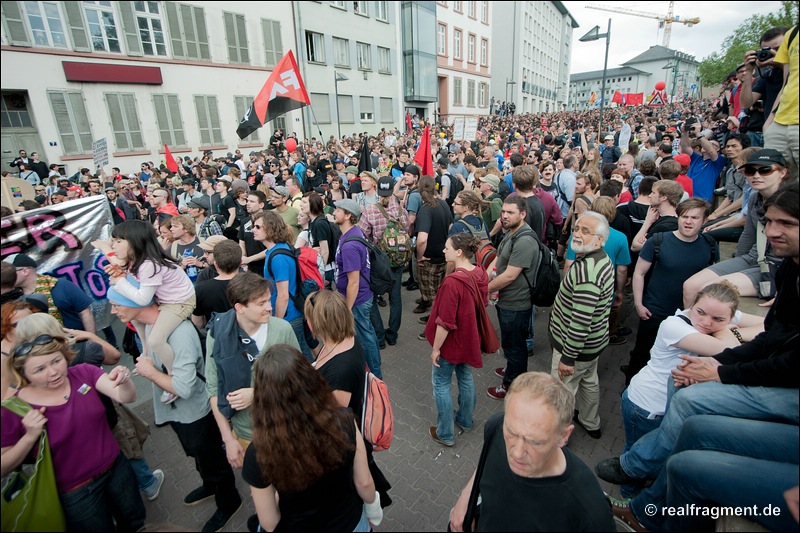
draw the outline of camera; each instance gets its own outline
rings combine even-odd
[[[773,58],[773,50],[769,47],[764,47],[756,52],[756,59],[760,62],[764,62],[768,61]]]

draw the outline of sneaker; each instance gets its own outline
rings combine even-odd
[[[629,503],[630,500],[620,500],[606,495],[607,498],[612,508],[615,524],[618,525],[621,530],[629,532],[645,532],[649,531],[640,523],[631,510]]]
[[[160,469],[155,469],[152,473],[156,481],[151,489],[144,491],[146,497],[148,501],[153,501],[157,499],[160,494],[160,491],[164,481],[165,477],[164,472]]]
[[[627,337],[619,336],[621,335],[617,335],[615,336],[611,336],[609,339],[609,345],[621,345],[626,343],[627,341]]]
[[[166,391],[163,391],[160,400],[161,403],[166,404],[170,404],[176,401],[178,397],[177,395],[170,393]]]
[[[487,394],[492,398],[498,400],[502,400],[506,397],[507,391],[504,386],[501,385],[496,387],[491,387],[487,390]]]
[[[421,304],[424,301],[422,297],[418,297],[420,298],[415,299],[415,303],[417,304]]]
[[[417,290],[419,289],[419,285],[415,282],[407,284],[406,286],[406,290],[412,291]]]
[[[590,430],[588,429],[579,421],[577,413],[573,417],[573,422],[577,425],[583,428],[590,437],[594,439],[600,439],[602,435],[600,429]]]
[[[430,309],[431,305],[428,301],[422,301],[418,306],[414,308],[412,312],[415,314],[422,314],[426,312]]]
[[[386,307],[387,305],[387,303],[383,296],[378,296],[377,299],[377,303],[379,307]]]
[[[627,327],[627,325],[617,329],[617,336],[625,337],[629,336],[633,333],[631,328]]]
[[[443,441],[439,438],[436,430],[437,430],[436,426],[430,426],[429,431],[429,433],[432,439],[435,442],[444,446],[451,447],[454,445],[454,442],[448,443]]]
[[[601,461],[596,465],[595,470],[598,477],[610,483],[618,485],[632,484],[637,482],[637,479],[627,474],[621,466],[621,462],[619,456]]]
[[[217,509],[210,519],[206,522],[201,531],[204,532],[216,532],[224,528],[230,520],[242,506],[241,499],[239,504],[233,511],[224,511]]]
[[[496,368],[494,372],[495,372],[496,376],[501,377],[499,378],[504,378],[506,370],[505,367],[498,367],[500,368]]]
[[[401,285],[405,287],[412,283],[411,278],[409,278],[404,281],[401,282]]]
[[[528,358],[533,357],[535,353],[534,352],[534,348],[529,348],[527,351],[527,356]]]
[[[192,506],[200,503],[205,500],[214,496],[214,493],[208,491],[204,486],[200,486],[189,493],[184,499],[185,505]]]
[[[467,433],[471,432],[473,428],[471,427],[467,428],[461,425],[457,422],[455,422],[456,427],[460,428],[459,429],[459,435],[464,434],[462,433]]]
[[[426,341],[427,339],[425,335],[424,331],[417,336],[418,340]]]
[[[427,324],[428,320],[430,315],[426,315],[418,318],[418,322],[421,324]]]

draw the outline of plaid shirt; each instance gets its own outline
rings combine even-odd
[[[367,240],[375,244],[379,243],[387,226],[387,220],[376,205],[368,205],[363,210],[358,225],[363,232]],[[402,208],[393,196],[387,209],[386,210],[390,217],[400,220],[404,227],[408,230],[408,217],[406,209]]]

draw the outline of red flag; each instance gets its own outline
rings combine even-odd
[[[617,91],[616,90],[612,98],[612,103],[623,104],[623,96],[621,92]]]
[[[410,112],[407,112],[406,119],[407,133],[412,131],[412,121],[411,117]]]
[[[414,158],[414,162],[421,168],[421,176],[434,176],[434,171],[432,161],[430,134],[430,127],[429,125],[425,127],[420,144]]]
[[[243,117],[237,130],[239,137],[243,139],[261,127],[266,123],[290,111],[310,105],[310,100],[291,49],[277,65]]]
[[[626,101],[627,105],[643,105],[644,101],[644,93],[630,93],[626,95]]]
[[[164,144],[166,162],[165,163],[168,170],[176,174],[179,170],[175,159],[171,153],[167,145]]]

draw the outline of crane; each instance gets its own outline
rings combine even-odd
[[[586,8],[604,11],[613,12],[648,18],[655,18],[664,24],[663,46],[668,48],[670,43],[672,23],[686,24],[689,28],[701,21],[699,17],[683,19],[674,16],[674,1],[670,1],[667,15],[662,15],[634,10],[626,8],[616,7],[609,7],[601,5],[589,4]]]

